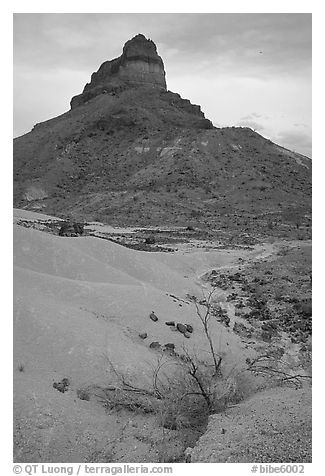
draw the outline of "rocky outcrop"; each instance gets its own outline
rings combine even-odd
[[[164,65],[160,56],[158,55],[155,43],[141,34],[139,34],[124,44],[122,56],[109,61],[104,62],[97,71],[92,74],[91,78],[91,82],[86,85],[82,94],[72,98],[71,103],[71,109],[77,106],[100,94],[104,93],[115,94],[127,85],[136,85],[159,88],[166,91],[166,85]]]

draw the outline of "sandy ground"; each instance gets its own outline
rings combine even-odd
[[[153,419],[139,415],[131,416],[122,413],[118,415],[108,414],[93,401],[83,401],[77,398],[77,391],[90,385],[106,386],[111,380],[109,359],[119,371],[143,385],[151,383],[153,370],[157,364],[158,353],[148,347],[151,342],[173,343],[179,351],[185,349],[201,358],[206,358],[206,340],[193,306],[186,297],[188,293],[203,297],[205,290],[200,277],[212,268],[237,266],[239,258],[254,259],[272,252],[272,245],[249,250],[232,250],[177,252],[173,254],[135,251],[109,241],[93,237],[65,238],[16,225],[14,227],[14,392],[15,432],[14,459],[19,462],[132,461],[158,461],[157,444],[153,453],[153,441],[158,438],[163,446],[168,440],[177,450],[177,443],[170,434],[159,435]],[[255,351],[221,323],[215,322],[212,334],[226,371],[242,368],[247,358],[255,355]],[[178,332],[173,332],[164,322],[170,320],[190,324],[195,328],[191,338],[187,339]],[[21,218],[29,220],[50,218],[36,213],[15,209],[14,222]],[[71,383],[68,393],[59,393],[52,385],[63,378],[68,378]],[[158,323],[148,319],[152,310],[158,317]],[[145,331],[149,336],[144,341],[138,336]],[[221,291],[220,300],[225,299]]]
[[[311,392],[310,388],[299,389],[278,388],[258,393],[246,401],[232,408],[221,414],[211,416],[207,430],[191,453],[191,462],[228,463],[244,462],[248,463],[261,462],[266,463],[287,462],[285,463],[296,462],[304,463],[311,462]]]

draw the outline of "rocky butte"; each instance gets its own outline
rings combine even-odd
[[[32,131],[14,140],[14,206],[41,211],[63,217],[68,216],[78,219],[97,220],[113,224],[156,225],[160,224],[206,226],[231,232],[259,235],[268,234],[272,227],[272,234],[289,237],[308,228],[311,210],[311,162],[308,158],[279,146],[248,128],[235,127],[217,128],[207,119],[199,106],[167,89],[164,64],[153,41],[140,34],[125,43],[121,56],[110,61],[106,61],[91,76],[82,93],[72,98],[70,110],[59,116],[34,126]]]
[[[165,75],[164,65],[160,56],[158,55],[156,46],[152,40],[146,39],[144,35],[138,34],[132,39],[126,42],[123,48],[123,52],[121,56],[113,60],[104,62],[97,71],[92,74],[90,83],[87,83],[82,94],[72,98],[71,103],[71,108],[75,107],[92,98],[102,93],[106,93],[114,91],[120,85],[135,85],[158,88],[165,90],[167,89]]]

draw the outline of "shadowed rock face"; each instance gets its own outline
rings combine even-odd
[[[115,59],[103,63],[98,70],[91,75],[91,82],[86,85],[82,94],[72,98],[71,103],[71,109],[102,93],[113,93],[122,89],[128,85],[135,85],[156,87],[166,91],[165,71],[163,62],[157,51],[155,43],[140,33],[133,38],[125,43],[122,55]]]

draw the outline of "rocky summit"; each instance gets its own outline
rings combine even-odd
[[[150,87],[157,87],[166,91],[165,71],[163,62],[157,51],[156,46],[152,40],[146,39],[144,35],[138,34],[124,45],[123,52],[121,56],[113,60],[104,62],[97,71],[91,75],[91,82],[86,85],[82,94],[72,98],[71,103],[71,108],[75,107],[100,94],[116,91],[126,84]]]
[[[35,126],[32,131],[14,140],[14,206],[80,220],[95,220],[118,225],[173,225],[203,227],[231,234],[233,240],[240,234],[259,236],[272,234],[283,237],[310,238],[311,198],[311,160],[277,145],[248,128],[235,127],[217,128],[204,115],[199,106],[167,89],[163,61],[158,54],[155,43],[140,34],[125,43],[121,57],[103,63],[80,94],[72,98],[70,111]]]

